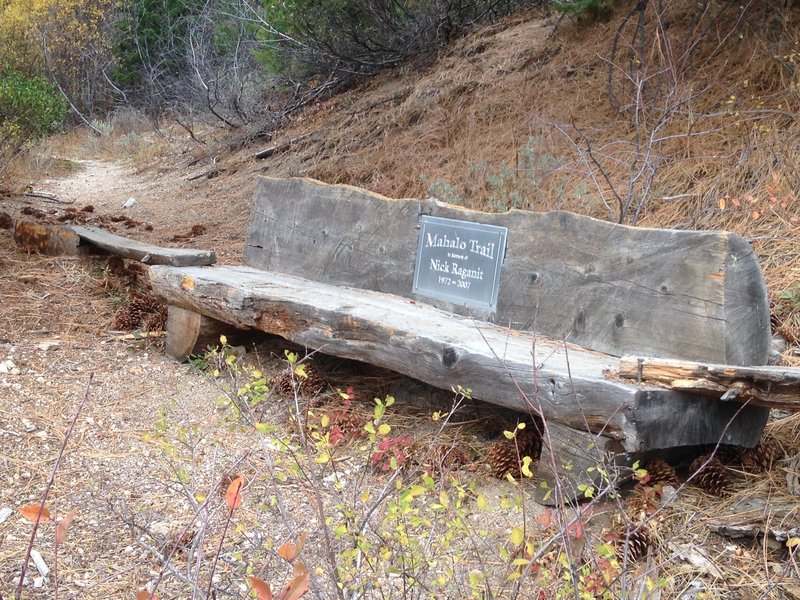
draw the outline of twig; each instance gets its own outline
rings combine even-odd
[[[211,598],[211,592],[213,585],[213,578],[223,546],[227,531],[234,512],[237,506],[235,499],[240,495],[243,484],[243,480],[239,477],[239,482],[235,489],[234,496],[234,501],[230,501],[230,508],[219,543],[217,551],[214,556],[214,558],[209,575],[209,580],[206,595],[207,598]]]
[[[267,148],[253,155],[257,159],[262,159],[267,158],[277,153],[285,150],[294,144],[313,135],[314,132],[307,133],[276,145]]]
[[[206,171],[190,176],[185,179],[188,181],[193,181],[205,177],[211,179],[217,176],[228,169],[224,167],[214,167]]]
[[[90,373],[82,399],[68,428],[64,436],[64,440],[61,447],[52,470],[50,478],[43,493],[39,506],[38,517],[34,524],[25,555],[18,584],[14,596],[15,600],[20,599],[26,573],[39,524],[41,521],[41,515],[51,489],[54,483],[55,476],[77,420],[84,405],[87,400],[91,384],[94,375]]]
[[[48,194],[41,192],[24,192],[22,195],[26,197],[31,197],[43,199],[52,202],[62,204],[73,204],[74,200],[69,201],[60,199],[56,196]]]

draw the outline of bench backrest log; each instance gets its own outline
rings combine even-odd
[[[359,189],[303,179],[260,179],[250,222],[244,260],[248,266],[298,276],[325,283],[379,291],[426,302],[449,311],[570,342],[615,356],[631,354],[741,365],[761,365],[767,363],[770,339],[769,312],[765,282],[755,255],[746,240],[732,233],[646,229],[618,225],[563,212],[536,213],[516,210],[498,214],[473,211],[431,200],[391,199]],[[428,215],[508,227],[507,250],[500,281],[499,299],[495,313],[411,294],[420,217]]]

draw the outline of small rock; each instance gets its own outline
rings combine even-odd
[[[46,351],[54,347],[58,347],[59,346],[59,342],[55,342],[51,341],[52,342],[42,342],[36,345],[36,346],[39,350]]]
[[[38,571],[43,578],[48,576],[50,572],[49,568],[45,562],[40,552],[34,549],[30,554],[32,560]]]
[[[125,209],[133,207],[136,203],[136,199],[132,197],[129,197],[123,205],[122,208]]]
[[[37,430],[37,426],[29,419],[23,417],[21,420],[24,429],[28,434]]]
[[[9,516],[13,515],[13,510],[7,507],[4,507],[0,509],[0,524],[1,524],[7,520]]]

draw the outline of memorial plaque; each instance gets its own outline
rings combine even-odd
[[[507,229],[503,227],[423,215],[420,220],[420,230],[412,291],[418,294],[476,308],[495,310],[498,298],[500,275],[506,247]]]

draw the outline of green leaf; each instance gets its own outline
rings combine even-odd
[[[479,570],[476,569],[469,572],[469,583],[471,587],[476,588],[481,586],[485,580],[485,575]]]

